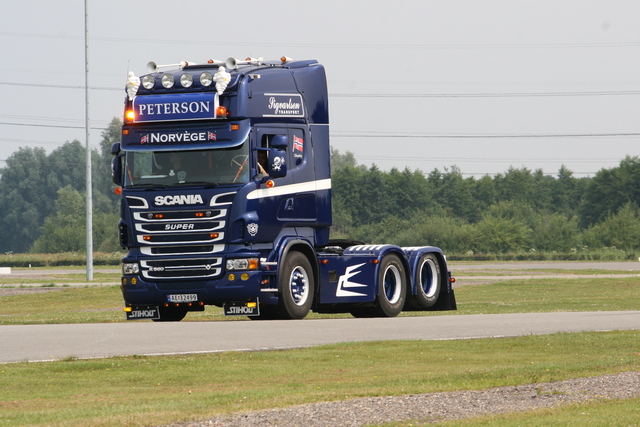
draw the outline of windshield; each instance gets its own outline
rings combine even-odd
[[[187,151],[127,151],[125,158],[124,182],[126,187],[157,187],[188,185],[216,185],[245,183],[249,181],[250,166],[249,159],[248,143],[246,140],[241,146],[229,148]]]

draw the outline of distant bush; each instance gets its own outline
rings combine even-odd
[[[490,254],[478,254],[470,252],[463,254],[446,254],[447,260],[452,261],[623,261],[638,260],[638,254],[634,252],[629,252],[614,248],[606,248],[601,250],[587,251],[577,251],[564,253],[536,251],[516,253]]]
[[[0,256],[0,267],[47,267],[70,266],[86,266],[86,254],[75,252],[66,252],[68,253],[48,254],[39,254],[25,253],[17,254],[7,253]],[[124,256],[124,252],[115,252],[107,253],[95,252],[93,258],[93,265],[104,266],[118,266],[122,257]]]

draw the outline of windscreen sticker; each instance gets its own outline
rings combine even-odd
[[[215,133],[210,131],[189,132],[185,131],[186,132],[155,132],[143,135],[141,135],[140,144],[166,143],[177,143],[200,142],[216,141],[217,137]]]

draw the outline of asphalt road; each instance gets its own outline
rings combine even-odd
[[[427,340],[464,339],[515,336],[566,332],[621,330],[640,330],[640,311],[617,312],[568,312],[483,315],[461,315],[360,319],[309,319],[298,321],[245,321],[164,323],[138,322],[98,324],[14,325],[0,326],[0,363],[26,361],[56,360],[70,357],[95,358],[123,355],[154,355],[295,348],[342,342],[406,339]],[[542,273],[544,269],[559,268],[583,270],[589,268],[633,271],[640,270],[640,262],[632,263],[502,263],[475,265],[458,264],[450,268],[455,271],[468,270],[521,270],[513,274],[522,275],[524,270],[535,269]]]
[[[67,357],[94,358],[122,355],[158,355],[188,353],[203,353],[236,350],[258,350],[292,348],[343,342],[401,339],[434,340],[516,336],[562,332],[620,330],[640,330],[640,311],[618,312],[572,312],[478,315],[459,315],[358,319],[312,319],[297,321],[242,321],[161,323],[139,322],[104,324],[34,325],[8,325],[0,327],[0,362],[37,361],[62,359]]]

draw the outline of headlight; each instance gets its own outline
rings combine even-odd
[[[149,75],[146,75],[142,77],[142,84],[144,88],[148,90],[152,89],[155,85],[155,80],[153,76]]]
[[[124,275],[128,275],[137,274],[139,273],[139,267],[138,263],[123,263],[122,266],[122,270]]]
[[[227,259],[226,266],[227,270],[232,270],[236,271],[241,270],[257,270],[259,263],[257,258],[243,258],[239,259]]]
[[[173,75],[169,74],[164,74],[161,80],[163,86],[168,89],[173,87],[174,85],[174,79]]]
[[[200,81],[201,85],[206,87],[210,86],[213,82],[213,77],[211,73],[207,72],[203,72],[200,76]]]
[[[182,74],[180,78],[180,83],[182,87],[188,88],[188,87],[192,86],[193,82],[193,76],[190,74]]]

